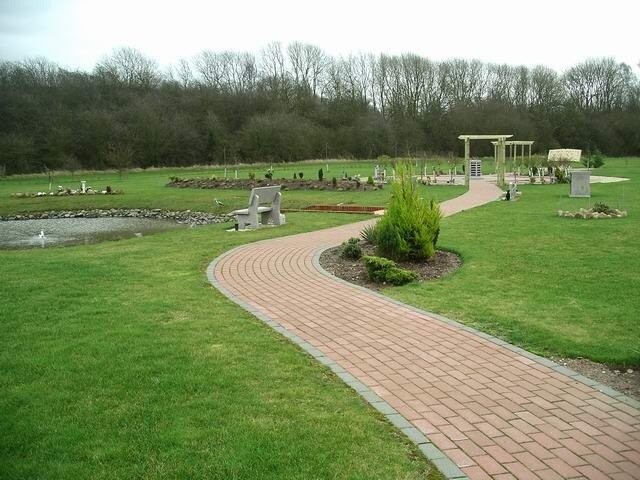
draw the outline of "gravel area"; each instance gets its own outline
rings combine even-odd
[[[553,361],[614,389],[628,396],[640,401],[640,370],[632,368],[620,367],[614,367],[604,364],[591,361],[583,358],[573,359],[569,359],[558,357],[549,357]]]

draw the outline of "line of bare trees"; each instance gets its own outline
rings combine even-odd
[[[119,48],[99,61],[92,72],[70,71],[42,58],[0,63],[0,168],[11,174],[57,168],[119,168],[247,161],[288,161],[325,156],[372,157],[379,155],[416,155],[426,152],[457,152],[460,146],[456,138],[459,133],[511,132],[521,139],[534,139],[539,151],[558,146],[600,150],[611,155],[640,153],[640,80],[627,65],[608,58],[588,60],[560,74],[544,66],[532,67],[488,64],[480,61],[458,59],[436,62],[411,53],[397,56],[364,54],[333,58],[314,45],[293,43],[285,47],[274,42],[258,53],[205,50],[192,59],[182,59],[163,72],[156,61],[131,48]]]

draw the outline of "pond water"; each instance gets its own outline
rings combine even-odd
[[[179,228],[185,228],[185,226],[169,220],[164,220],[141,218],[102,217],[104,218],[73,218],[0,221],[0,249],[35,248],[43,248],[51,246],[83,244],[95,243],[105,241],[144,236],[158,232]]]

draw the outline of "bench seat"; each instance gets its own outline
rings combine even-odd
[[[235,215],[248,215],[249,213],[249,208],[244,208],[246,209],[241,209],[233,211],[232,214]],[[273,211],[271,207],[258,207],[257,209],[257,213],[261,213]]]
[[[253,229],[257,229],[261,223],[263,225],[269,224],[274,225],[280,225],[284,223],[284,215],[280,215],[281,192],[280,194],[281,186],[270,186],[266,187],[259,187],[252,189],[249,199],[249,207],[244,209],[239,209],[231,212],[236,217],[238,229],[243,230],[248,226]]]

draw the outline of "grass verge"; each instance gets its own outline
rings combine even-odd
[[[172,231],[141,238],[84,246],[22,251],[0,251],[0,419],[0,477],[5,478],[203,478],[229,479],[394,478],[441,478],[406,439],[334,375],[223,296],[207,282],[204,271],[209,261],[233,246],[260,239],[327,227],[363,218],[355,215],[290,214],[288,226],[243,234],[227,233],[222,225]]]
[[[568,198],[569,185],[524,185],[519,201],[494,203],[444,219],[439,244],[462,254],[465,264],[455,274],[434,282],[415,284],[385,290],[385,294],[418,307],[440,313],[544,355],[580,357],[616,365],[640,366],[640,323],[636,320],[640,307],[640,255],[640,159],[636,158],[611,159],[593,174],[627,177],[632,181],[607,184],[592,184],[592,199]],[[578,220],[557,217],[557,210],[575,210],[589,207],[597,201],[630,211],[628,218],[605,220]]]

